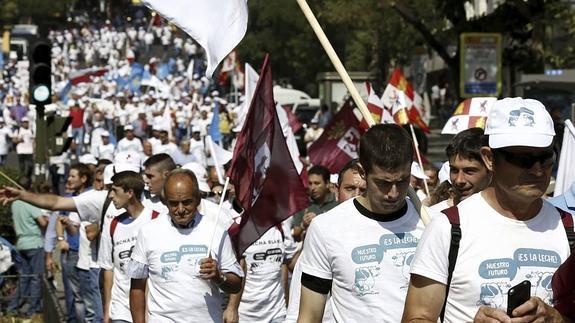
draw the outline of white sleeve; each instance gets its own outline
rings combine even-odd
[[[236,258],[235,252],[234,252],[232,247],[231,240],[227,231],[223,231],[222,242],[218,251],[218,257],[219,255],[218,263],[220,264],[219,268],[221,272],[226,273],[234,273],[240,277],[244,277],[244,273]]]
[[[98,256],[98,265],[102,268],[106,270],[112,270],[114,266],[113,259],[113,249],[112,240],[110,234],[109,225],[107,230],[103,229],[101,233],[100,238]]]
[[[451,225],[446,216],[437,215],[425,229],[419,242],[410,270],[411,274],[415,274],[429,278],[443,284],[447,284],[448,272],[448,256],[451,240]]]
[[[103,206],[105,202],[107,194],[107,191],[90,190],[79,195],[73,197],[74,202],[79,214],[81,220],[99,224],[101,216]]]
[[[304,246],[300,260],[301,260],[301,264],[302,272],[319,278],[331,280],[333,276],[329,258],[326,247],[326,241],[321,230],[321,223],[315,219],[311,224],[306,235]]]
[[[148,261],[146,244],[145,233],[144,234],[145,225],[141,230],[140,228],[137,238],[136,243],[131,254],[131,260],[133,260],[140,263],[145,265],[149,265]]]

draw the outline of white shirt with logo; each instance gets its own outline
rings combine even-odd
[[[129,304],[130,280],[125,271],[135,244],[140,229],[146,224],[152,221],[152,209],[144,208],[140,215],[134,219],[127,217],[118,222],[114,230],[113,237],[111,236],[110,225],[107,230],[103,231],[100,243],[100,255],[98,260],[101,267],[106,270],[113,270],[113,283],[111,295],[110,312],[110,318],[114,320],[122,320],[131,321],[132,319]]]
[[[406,213],[398,219],[386,222],[379,222],[361,214],[354,204],[355,199],[351,199],[314,218],[307,233],[301,258],[302,272],[319,278],[332,280],[331,297],[334,318],[338,322],[397,322],[401,321],[410,275],[410,265],[424,227],[413,205],[409,201]]]
[[[131,256],[131,260],[148,266],[148,286],[147,309],[150,322],[221,322],[223,311],[222,306],[223,300],[220,290],[214,283],[199,276],[200,261],[207,257],[208,249],[214,228],[214,222],[196,212],[194,227],[187,229],[181,229],[174,226],[169,216],[162,216],[141,228],[136,244]],[[213,245],[212,256],[218,263],[221,272],[231,272],[243,278],[243,273],[236,259],[226,227],[221,226],[217,228]]]
[[[246,262],[247,271],[245,281],[244,289],[238,311],[241,322],[270,322],[284,317],[286,313],[285,293],[282,280],[282,266],[287,259],[291,259],[296,250],[291,245],[290,240],[285,238],[285,235],[277,227],[273,227],[261,237],[245,251],[243,255]]]
[[[525,280],[532,281],[531,296],[537,296],[550,305],[552,298],[551,279],[556,269],[569,256],[569,247],[565,231],[558,212],[550,203],[544,202],[541,210],[535,217],[527,221],[514,220],[501,215],[486,202],[480,193],[476,193],[458,204],[462,236],[458,255],[448,296],[445,315],[445,322],[463,322],[472,321],[480,306],[484,305],[506,311],[507,304],[507,293],[510,288]],[[446,216],[439,216],[434,217],[426,229],[412,264],[411,273],[421,275],[446,285],[448,274],[448,255],[451,238],[451,225]]]

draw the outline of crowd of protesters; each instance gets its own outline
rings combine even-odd
[[[103,26],[51,31],[55,96],[48,110],[72,118],[68,136],[74,139],[69,151],[50,159],[49,184],[32,188],[31,181],[36,175],[33,160],[36,112],[28,104],[22,66],[14,59],[5,64],[1,87],[0,162],[14,149],[20,166],[19,187],[2,188],[0,200],[10,206],[18,242],[10,253],[19,257],[18,270],[23,277],[8,306],[0,310],[13,317],[38,317],[42,309],[40,276],[61,272],[65,293],[67,322],[333,322],[383,321],[387,322],[492,321],[509,322],[513,316],[529,321],[569,322],[573,317],[573,288],[558,268],[566,262],[573,248],[572,198],[544,200],[557,154],[552,148],[555,133],[550,115],[539,101],[511,97],[497,101],[484,130],[475,128],[458,133],[446,148],[446,162],[441,169],[414,163],[413,143],[407,131],[396,125],[375,125],[360,138],[359,155],[334,176],[322,165],[306,165],[310,206],[267,231],[241,255],[235,256],[227,229],[241,221],[242,209],[236,202],[233,185],[226,192],[208,143],[213,140],[224,149],[233,150],[235,134],[242,127],[237,114],[243,102],[227,102],[225,88],[202,76],[205,65],[199,47],[167,25]],[[530,299],[509,312],[507,291],[525,279],[531,283]],[[94,66],[105,68],[107,72],[71,86],[72,74]],[[315,117],[304,140],[308,146],[321,135],[326,115]],[[415,195],[430,207],[431,224],[424,223]],[[220,216],[217,204],[224,193],[226,203]],[[143,69],[135,81],[134,64],[139,62]],[[141,82],[135,89],[125,80]],[[163,55],[154,57],[158,45]],[[560,280],[563,287],[552,288]]]

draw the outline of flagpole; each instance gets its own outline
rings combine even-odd
[[[412,124],[410,122],[410,128],[412,136],[413,141],[416,149],[415,150],[419,165],[422,171],[423,171],[423,165],[419,149],[419,144]],[[423,179],[425,191],[426,191],[427,196],[430,196],[429,188],[426,180],[424,179]]]
[[[226,177],[226,178],[223,190],[220,199],[217,216],[210,242],[207,255],[208,257],[211,255],[211,251],[213,246],[213,242],[219,222],[219,220],[224,200],[226,195],[227,189],[229,182],[229,177]]]
[[[307,19],[323,47],[337,71],[358,108],[367,122],[368,126],[374,126],[375,122],[371,114],[367,108],[364,102],[336,53],[327,37],[318,22],[311,9],[305,0],[296,0]]]

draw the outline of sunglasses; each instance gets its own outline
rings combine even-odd
[[[555,161],[555,153],[552,151],[539,154],[531,154],[519,153],[521,154],[514,153],[501,149],[495,149],[494,152],[500,155],[509,163],[521,168],[528,169],[532,168],[538,161],[543,169],[552,166]]]

